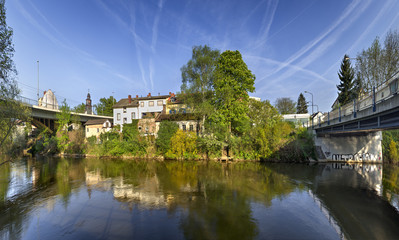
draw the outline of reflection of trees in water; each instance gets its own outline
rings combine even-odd
[[[399,167],[394,165],[384,165],[383,172],[383,196],[388,199],[389,202],[396,207],[396,208],[399,212]]]
[[[102,189],[106,191],[113,191],[115,199],[130,207],[134,204],[148,208],[166,208],[170,214],[182,214],[181,227],[187,238],[226,238],[230,237],[247,239],[253,238],[257,233],[257,223],[253,221],[250,202],[255,201],[262,203],[266,206],[270,206],[273,199],[291,193],[297,186],[285,176],[276,172],[265,165],[253,163],[241,163],[223,164],[215,162],[171,161],[160,162],[156,161],[134,161],[130,160],[90,159],[77,160],[71,159],[42,159],[25,161],[26,174],[31,179],[29,191],[17,193],[14,199],[0,202],[0,226],[8,226],[0,230],[0,237],[8,236],[20,238],[16,229],[23,229],[25,224],[29,224],[29,213],[38,206],[42,206],[58,195],[67,209],[71,193],[85,182],[89,194],[92,189]],[[3,180],[0,184],[0,193],[4,198],[9,190],[8,182]],[[0,170],[1,178],[5,180],[10,171],[4,164]]]
[[[9,163],[6,163],[0,166],[0,208],[6,199],[8,188],[9,183],[10,167]]]
[[[84,179],[84,169],[79,160],[72,160],[48,158],[44,158],[39,160],[29,159],[19,161],[17,172],[23,170],[28,178],[29,182],[24,182],[27,186],[19,192],[15,192],[11,198],[7,199],[1,199],[0,208],[0,239],[20,239],[24,225],[29,224],[29,218],[27,217],[34,208],[48,204],[51,198],[59,194],[63,196],[63,198],[68,199],[71,193],[71,189],[81,184],[77,179]],[[3,169],[5,164],[0,168],[1,184],[0,189],[6,189],[6,185],[9,181],[3,173],[12,171],[9,166],[7,170]],[[7,195],[7,191],[16,191],[9,188],[14,186],[8,186],[5,196]]]

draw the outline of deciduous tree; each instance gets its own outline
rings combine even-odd
[[[214,74],[218,58],[220,54],[219,50],[214,50],[206,45],[204,46],[194,46],[192,50],[192,57],[188,62],[188,63],[181,68],[182,78],[182,84],[181,89],[182,93],[179,97],[184,103],[191,107],[191,109],[194,113],[199,114],[202,120],[201,129],[204,132],[205,121],[212,109],[211,100],[213,88]]]
[[[275,104],[275,106],[280,114],[292,114],[296,113],[296,106],[295,102],[291,99],[286,97],[281,97],[283,98],[277,98]]]
[[[13,30],[6,24],[6,15],[5,2],[4,0],[0,0],[0,81],[0,149],[9,138],[9,137],[14,128],[21,120],[25,121],[29,118],[28,109],[21,102],[17,101],[20,91],[17,86],[15,79],[17,72],[12,58],[14,54],[14,48],[12,42]]]
[[[248,92],[253,92],[255,89],[254,84],[255,76],[248,68],[246,64],[243,60],[240,52],[227,50],[220,55],[217,66],[215,70],[214,89],[214,96],[213,103],[215,110],[212,116],[212,120],[220,124],[226,128],[229,135],[232,133],[238,133],[242,132],[240,121],[241,122],[248,120],[248,98],[249,100]]]
[[[85,113],[86,107],[87,106],[83,103],[82,103],[78,105],[73,108],[72,111],[78,113]]]
[[[113,106],[116,102],[113,96],[108,97],[110,98],[100,98],[99,103],[95,105],[96,113],[99,115],[109,116],[113,116]]]

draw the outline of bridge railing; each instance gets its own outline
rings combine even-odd
[[[36,106],[43,107],[49,109],[59,109],[59,105],[58,104],[54,104],[43,101],[39,101],[35,99],[32,99],[21,96],[19,96],[18,95],[17,100],[25,104],[32,106]]]
[[[387,100],[391,98],[398,93],[399,71],[398,71],[389,79],[373,89],[373,91],[366,94],[360,97],[354,101],[345,105],[339,107],[330,112],[322,114],[324,115],[317,117],[313,118],[313,126],[317,126],[327,122],[329,126],[329,121],[339,119],[339,123],[342,117],[347,116],[353,115],[354,117],[357,112],[373,107],[375,112],[376,105]]]

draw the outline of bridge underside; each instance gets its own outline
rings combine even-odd
[[[51,134],[55,131],[56,127],[56,121],[54,119],[38,118],[33,117],[32,120],[32,125],[40,129],[48,129],[48,130]]]

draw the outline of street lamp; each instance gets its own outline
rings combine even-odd
[[[312,116],[314,112],[313,111],[313,104],[314,106],[313,98],[313,94],[311,92],[305,91],[305,93],[311,94],[312,98]]]
[[[311,94],[312,98],[312,118],[311,116],[312,124],[312,130],[313,128],[313,112],[314,114],[313,109],[313,104],[314,106],[313,98],[313,94],[311,92],[305,91],[305,93]]]

